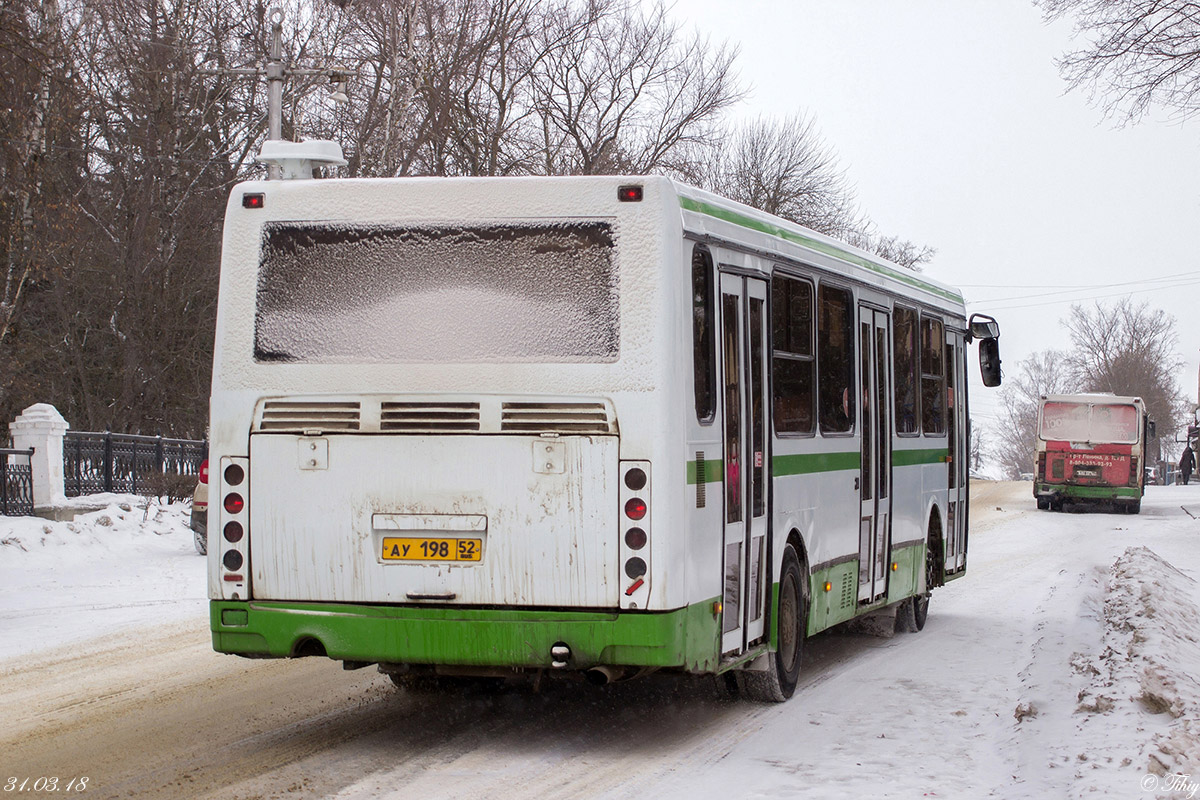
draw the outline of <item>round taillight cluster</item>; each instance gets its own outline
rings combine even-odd
[[[648,590],[650,521],[649,502],[651,491],[648,461],[622,462],[620,497],[622,505],[622,548],[623,572],[630,582],[623,588],[628,608],[635,608],[644,603],[641,599]]]
[[[221,563],[226,571],[225,580],[239,584],[244,580],[243,572],[247,558],[242,550],[246,532],[246,468],[240,463],[227,463],[221,473],[223,495],[221,504],[227,518],[221,528],[223,538],[228,544],[221,557]],[[236,592],[232,599],[237,599]]]

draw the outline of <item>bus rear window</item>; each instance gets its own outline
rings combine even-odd
[[[614,238],[609,225],[601,222],[565,222],[556,224],[516,224],[473,226],[384,227],[327,223],[270,223],[265,226],[256,298],[255,359],[264,362],[336,363],[435,362],[444,363],[535,362],[612,362],[619,352],[617,277],[613,258]]]
[[[1132,405],[1075,403],[1065,402],[1047,402],[1043,404],[1040,435],[1043,440],[1104,443],[1136,443],[1138,439],[1138,409]]]

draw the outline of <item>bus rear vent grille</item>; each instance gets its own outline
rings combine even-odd
[[[267,401],[263,407],[263,412],[259,430],[266,431],[357,431],[360,427],[360,405],[356,402],[286,401]]]
[[[501,431],[507,433],[584,433],[605,434],[614,433],[614,426],[603,403],[541,402],[503,402],[502,406]]]
[[[843,576],[841,591],[841,609],[853,607],[855,603],[855,574],[847,572]]]
[[[480,404],[471,402],[383,402],[381,407],[380,430],[386,432],[418,433],[423,432],[471,432],[480,430]]]

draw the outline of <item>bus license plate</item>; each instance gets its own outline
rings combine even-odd
[[[477,538],[384,537],[382,541],[382,560],[417,561],[481,561],[482,540]]]

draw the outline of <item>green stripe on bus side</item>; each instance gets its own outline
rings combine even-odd
[[[898,467],[929,464],[947,463],[949,455],[948,448],[937,448],[935,449],[893,450],[892,457],[892,466]]]
[[[705,459],[704,464],[704,483],[717,482],[722,482],[723,470],[723,461],[718,459]],[[687,461],[687,484],[692,485],[697,484],[697,463],[695,460]]]
[[[709,216],[798,244],[918,288],[959,303],[964,302],[961,294],[941,287],[875,262],[831,244],[813,238],[797,231],[750,217],[735,211],[688,197],[679,195],[679,203],[682,208]]]
[[[859,469],[861,465],[861,453],[856,452],[824,453],[816,453],[773,456],[772,461],[772,469],[775,476],[782,476]]]
[[[594,665],[672,667],[707,673],[718,669],[721,631],[719,615],[714,614],[715,597],[670,612],[576,612],[511,609],[445,608],[338,603],[255,601],[247,602],[211,601],[210,623],[215,651],[257,657],[292,658],[299,643],[317,639],[330,659],[393,663],[552,668],[551,647],[565,641],[571,648],[570,668],[585,669]]]

